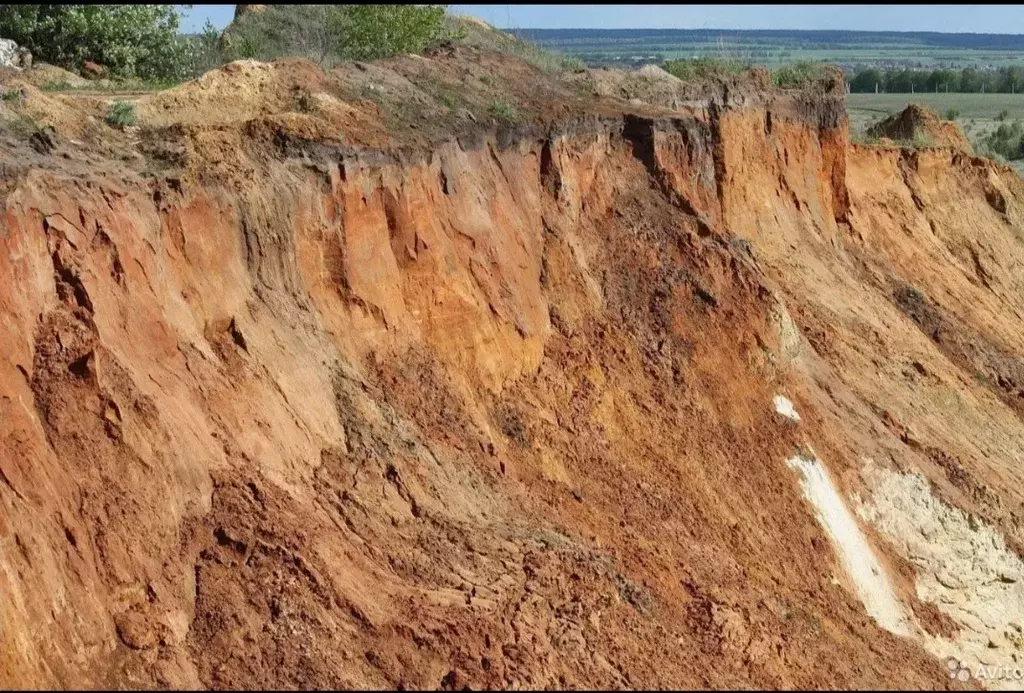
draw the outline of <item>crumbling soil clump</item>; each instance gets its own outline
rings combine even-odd
[[[973,155],[973,149],[969,141],[955,122],[945,121],[929,110],[916,104],[910,104],[900,112],[889,116],[866,130],[869,137],[885,138],[899,142],[912,142],[932,146],[953,148]]]

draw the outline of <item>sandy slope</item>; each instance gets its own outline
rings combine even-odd
[[[1021,650],[1011,619],[1021,541],[1021,274],[1024,185],[1010,170],[947,148],[911,152],[849,146],[841,96],[768,93],[755,82],[653,87],[606,94],[609,76],[553,79],[522,63],[464,48],[323,73],[300,61],[229,66],[186,86],[137,101],[144,130],[125,134],[60,112],[61,142],[49,155],[8,137],[0,239],[0,438],[0,628],[0,684],[48,686],[365,687],[951,687],[944,655],[1012,661]],[[865,604],[852,566],[786,461],[811,450],[847,512],[839,517],[890,588],[888,605]],[[969,521],[1003,542],[995,552],[975,551],[955,524],[932,521],[920,508]],[[940,591],[941,546],[967,558],[959,582]],[[897,610],[914,624],[900,636],[878,609]],[[517,106],[513,124],[490,111],[498,98]],[[775,411],[780,393],[799,414],[799,422]]]

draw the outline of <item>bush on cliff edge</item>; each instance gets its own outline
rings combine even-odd
[[[262,12],[247,14],[239,18],[225,30],[222,44],[225,62],[240,58],[267,60],[287,56],[305,57],[321,64],[347,60],[374,60],[398,54],[423,52],[430,44],[448,37],[445,22],[447,5],[271,5]]]

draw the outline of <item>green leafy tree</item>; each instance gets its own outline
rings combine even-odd
[[[904,69],[900,70],[892,70],[886,73],[884,83],[884,88],[886,93],[911,93],[913,81],[910,70]]]
[[[189,47],[187,53],[187,65],[185,69],[187,76],[197,76],[226,62],[225,52],[222,45],[220,33],[208,19],[199,34],[186,37]]]
[[[444,38],[446,5],[344,5],[328,19],[340,40],[339,53],[344,59],[363,60],[372,60],[402,53],[420,53],[434,41]]]
[[[83,61],[90,60],[106,66],[114,77],[136,77],[147,79],[179,77],[186,68],[188,44],[178,36],[179,14],[172,5],[0,5],[0,36],[11,39],[30,50],[36,59],[72,70],[79,69]]]
[[[1024,84],[1024,71],[1020,66],[1001,67],[998,72],[998,90],[1005,93],[1015,93],[1019,92]]]
[[[225,33],[222,47],[225,59],[249,58],[267,60],[285,56],[300,56],[328,65],[341,60],[373,60],[401,53],[419,53],[436,40],[450,37],[451,28],[446,21],[446,5],[272,5],[262,12],[245,15],[234,22]]]
[[[883,80],[882,73],[878,70],[874,68],[858,70],[850,82],[850,91],[854,93],[871,93],[875,92],[876,85],[880,85]]]
[[[961,70],[959,81],[959,91],[965,93],[977,93],[982,91],[983,80],[978,70],[974,68],[968,67]]]
[[[928,75],[925,86],[926,91],[937,92],[946,91],[947,87],[951,85],[955,86],[956,80],[956,74],[949,70],[939,69],[934,69]]]

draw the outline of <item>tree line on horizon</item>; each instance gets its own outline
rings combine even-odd
[[[849,91],[853,93],[907,93],[930,92],[971,93],[1019,93],[1024,87],[1024,66],[1007,66],[992,70],[982,70],[972,67],[966,67],[960,70],[946,69],[923,70],[906,68],[883,69],[875,68],[861,68],[848,75]]]

